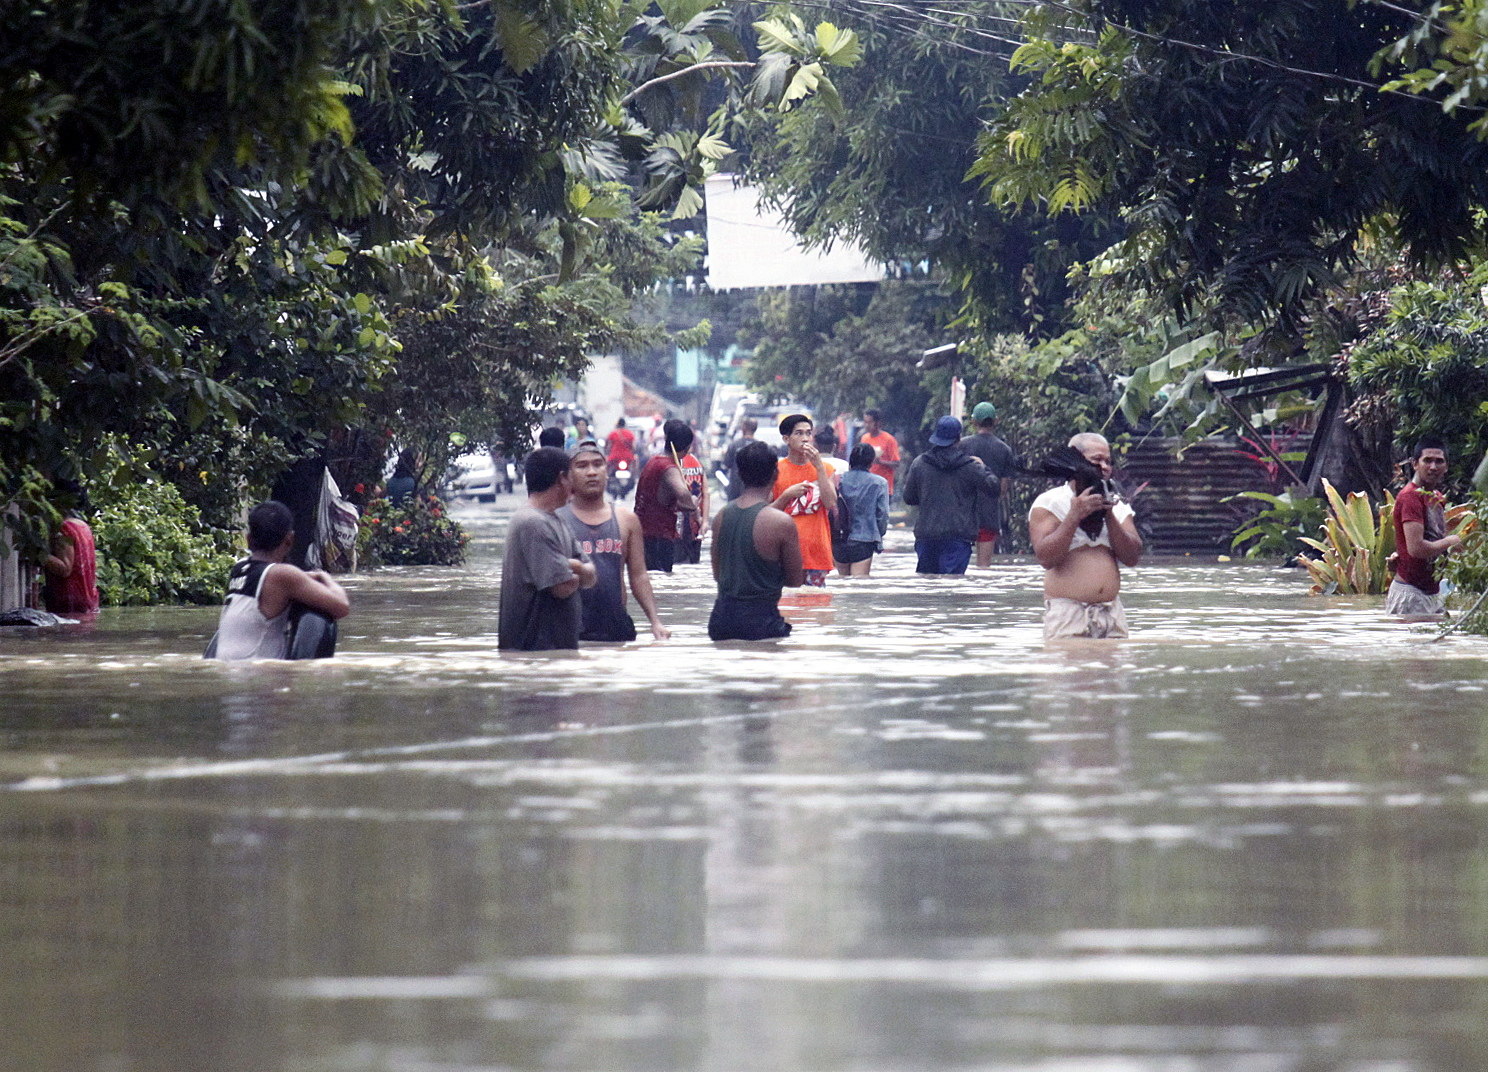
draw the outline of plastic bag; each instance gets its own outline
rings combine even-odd
[[[311,569],[322,569],[328,572],[348,572],[356,569],[356,547],[359,528],[359,512],[355,506],[342,497],[338,485],[327,468],[323,473],[323,480],[317,512],[316,528],[307,553],[307,562]]]

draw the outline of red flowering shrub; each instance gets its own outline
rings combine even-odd
[[[359,559],[367,568],[382,565],[462,565],[469,537],[459,524],[445,517],[442,503],[433,496],[410,496],[396,507],[384,499],[375,499],[367,503],[362,515],[358,544]]]

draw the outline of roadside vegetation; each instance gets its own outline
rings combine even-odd
[[[878,405],[909,447],[942,407],[953,375],[998,407],[1003,434],[1019,453],[1035,458],[1077,430],[1103,429],[1114,441],[1238,434],[1274,480],[1236,530],[1237,551],[1285,558],[1320,531],[1323,509],[1261,446],[1324,432],[1339,436],[1328,477],[1342,494],[1361,492],[1379,509],[1407,443],[1428,428],[1450,440],[1456,501],[1488,445],[1488,121],[1488,5],[1285,0],[1265,5],[1197,0],[969,0],[945,11],[836,0],[801,8],[680,1],[271,0],[255,5],[208,2],[195,20],[160,0],[109,4],[10,5],[0,16],[0,92],[0,499],[22,507],[5,538],[37,553],[56,517],[50,482],[77,476],[103,503],[164,482],[198,513],[182,524],[212,541],[290,464],[324,458],[345,488],[377,486],[390,450],[415,448],[430,475],[443,470],[455,432],[466,449],[519,446],[557,378],[580,373],[592,353],[708,346],[708,324],[667,325],[644,308],[659,280],[701,277],[701,182],[722,168],[754,181],[809,242],[855,241],[894,270],[885,286],[798,288],[760,295],[737,335],[753,351],[752,386],[845,412]],[[1225,404],[1210,386],[1217,375],[1322,368],[1307,387]],[[125,479],[99,451],[106,433],[148,458]],[[939,367],[922,367],[920,353],[951,341],[959,348]]]

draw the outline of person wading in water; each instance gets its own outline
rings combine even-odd
[[[581,641],[626,642],[636,639],[636,628],[626,608],[625,573],[629,574],[630,586],[648,620],[655,640],[667,640],[671,634],[661,621],[646,568],[640,523],[633,512],[623,506],[606,502],[605,494],[609,468],[602,450],[591,441],[575,450],[571,463],[572,495],[568,504],[557,511],[595,567],[597,578],[594,587],[580,590],[582,605]]]
[[[1123,606],[1119,598],[1122,565],[1133,567],[1139,563],[1144,546],[1136,530],[1133,510],[1125,503],[1108,497],[1099,483],[1077,491],[1077,477],[1042,494],[1033,502],[1029,517],[1029,532],[1036,556],[1044,569],[1045,613],[1045,640],[1073,637],[1124,637],[1128,635]],[[1103,436],[1092,433],[1075,435],[1068,444],[1098,471],[1102,480],[1108,480],[1112,471],[1110,446]]]
[[[737,467],[744,489],[738,499],[727,504],[714,519],[711,560],[719,592],[707,627],[712,641],[777,639],[790,635],[791,627],[780,614],[777,606],[784,586],[799,586],[806,581],[796,523],[771,503],[779,462],[769,446],[754,440],[738,450]]]
[[[335,621],[346,617],[351,605],[343,587],[324,571],[304,571],[286,561],[294,545],[293,515],[287,506],[272,499],[255,507],[249,514],[247,540],[250,556],[233,565],[212,657],[220,660],[283,659],[288,653],[292,604],[300,604]]]

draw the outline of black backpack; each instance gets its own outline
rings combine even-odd
[[[851,506],[841,489],[839,483],[836,504],[830,515],[830,525],[832,540],[843,541],[850,539],[853,522]]]

